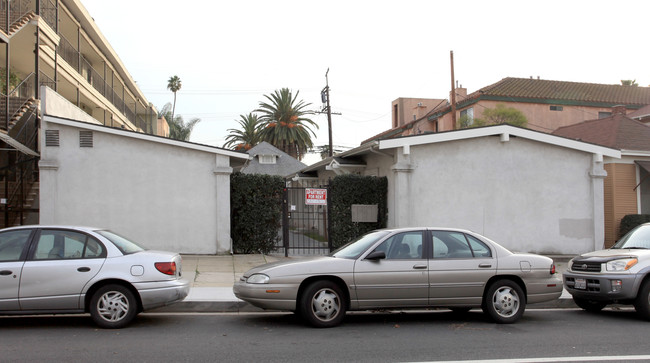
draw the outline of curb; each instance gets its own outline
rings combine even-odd
[[[259,312],[278,312],[274,310],[266,310],[253,306],[245,301],[183,301],[178,303],[148,311],[152,312],[187,313],[236,313]],[[571,298],[561,298],[553,301],[531,304],[526,305],[526,309],[546,309],[577,308],[577,306]]]

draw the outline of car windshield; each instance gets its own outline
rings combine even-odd
[[[612,248],[615,249],[650,249],[650,224],[646,224],[637,227],[629,232],[615,244]]]
[[[372,245],[380,239],[387,235],[390,232],[384,231],[373,231],[358,238],[341,247],[333,252],[331,256],[339,258],[354,259],[358,257]]]
[[[106,230],[98,230],[97,233],[103,236],[109,240],[125,255],[143,251],[146,249],[124,237],[118,235],[110,231]]]

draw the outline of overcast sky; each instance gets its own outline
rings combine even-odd
[[[313,105],[309,109],[321,110],[320,90],[325,86],[325,73],[329,67],[332,110],[343,114],[333,117],[333,144],[348,147],[358,146],[361,141],[390,128],[391,102],[398,97],[447,98],[451,87],[449,51],[454,50],[456,80],[471,92],[507,77],[539,77],[550,80],[619,84],[621,79],[636,79],[641,86],[650,86],[648,27],[649,1],[553,1],[409,1],[374,1],[194,0],[81,0],[147,98],[159,109],[174,97],[166,88],[170,76],[179,75],[183,87],[178,93],[176,112],[186,120],[197,117],[202,120],[193,131],[191,141],[222,147],[228,128],[237,128],[236,118],[254,110],[265,95],[284,87],[300,92],[299,98]],[[313,118],[320,125],[315,145],[328,144],[326,115],[318,115]]]

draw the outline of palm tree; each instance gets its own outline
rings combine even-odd
[[[301,100],[297,101],[299,91],[293,96],[292,91],[287,88],[282,88],[269,95],[263,95],[271,103],[260,102],[259,107],[255,112],[261,113],[260,137],[262,141],[266,141],[290,155],[300,160],[302,159],[307,150],[313,147],[312,136],[315,137],[315,132],[309,127],[312,126],[318,129],[318,125],[310,119],[304,117],[308,112],[304,109],[310,105]]]
[[[174,100],[171,115],[171,119],[174,120],[175,113],[176,97],[176,92],[180,90],[182,86],[180,78],[176,75],[170,77],[168,81],[167,89],[168,89],[173,92],[174,96]]]
[[[259,131],[260,121],[257,115],[250,112],[248,115],[240,115],[240,119],[236,120],[242,128],[240,129],[230,129],[226,130],[230,133],[226,138],[226,142],[223,147],[228,148],[233,147],[234,150],[242,150],[246,151],[257,145],[260,141],[260,135]]]
[[[177,115],[172,118],[172,107],[171,103],[166,103],[158,113],[158,118],[165,117],[168,123],[170,131],[169,138],[184,141],[189,141],[193,128],[197,123],[201,121],[199,118],[192,118],[189,122],[185,123],[181,115]]]

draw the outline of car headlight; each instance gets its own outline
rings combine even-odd
[[[607,271],[626,271],[630,269],[632,267],[637,264],[638,260],[637,258],[626,258],[622,259],[619,259],[610,261],[606,263],[606,267]]]
[[[262,274],[254,274],[250,276],[249,276],[246,281],[247,283],[256,284],[267,284],[269,281],[269,276]]]

